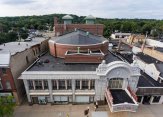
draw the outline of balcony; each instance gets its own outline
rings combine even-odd
[[[105,91],[105,96],[111,112],[116,112],[125,111],[136,112],[138,107],[138,105],[136,99],[136,98],[133,92],[131,92],[131,91],[129,88],[124,90],[120,89],[109,89],[111,90],[107,89]]]

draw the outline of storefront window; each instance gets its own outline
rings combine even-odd
[[[154,96],[153,99],[153,103],[158,103],[161,97],[162,96]]]
[[[142,98],[142,96],[137,96],[139,104],[141,102]]]
[[[46,104],[47,103],[46,100],[45,96],[38,96],[38,100],[39,104]]]

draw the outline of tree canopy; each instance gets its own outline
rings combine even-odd
[[[67,14],[49,14],[51,15],[32,16],[28,16],[10,17],[0,17],[0,43],[10,42],[11,41],[15,41],[17,38],[16,34],[19,32],[21,37],[24,38],[26,38],[28,33],[28,29],[45,30],[52,30],[52,29],[54,25],[54,17],[57,17],[59,23],[63,23],[62,17]],[[154,30],[152,35],[154,36],[158,36],[162,35],[163,31],[163,20],[147,19],[111,19],[101,18],[97,18],[96,21],[96,23],[104,24],[105,28],[104,29],[104,35],[105,37],[109,37],[111,33],[115,32],[116,31],[122,32],[139,33],[146,34],[147,31],[149,35],[150,33],[151,35],[151,31]],[[84,20],[85,16],[83,16],[71,15],[73,18],[73,23],[83,23],[86,21]],[[10,39],[10,38],[12,34],[13,39]],[[13,33],[8,33],[11,32]]]
[[[4,98],[0,97],[0,117],[8,117],[12,116],[12,115],[14,111],[15,102],[13,102],[13,98],[14,100],[13,96],[9,96],[5,97],[2,97]]]

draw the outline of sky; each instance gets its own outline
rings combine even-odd
[[[96,17],[109,18],[129,18],[133,19],[133,18],[154,19],[163,19],[163,0],[0,0],[0,17],[9,16],[21,16],[36,15],[40,15],[57,13],[70,14],[74,14],[79,16],[83,16],[92,15]]]

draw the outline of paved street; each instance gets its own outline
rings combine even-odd
[[[49,103],[49,105],[34,105],[32,106],[24,105],[17,107],[16,108],[14,113],[14,117],[86,117],[84,115],[84,110],[87,109],[88,106],[90,107],[90,114],[93,110],[94,112],[93,104],[89,105],[53,105],[52,107]],[[107,111],[109,116],[107,117],[162,117],[163,115],[163,105],[140,105],[138,111],[139,112],[134,113],[126,112],[110,113],[109,108],[106,106],[100,106],[98,110],[99,111]],[[91,117],[91,114],[88,116]],[[67,115],[68,113],[68,116]]]

